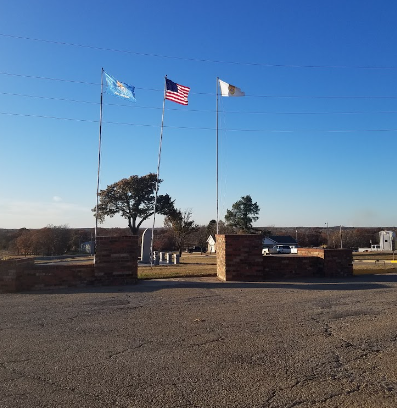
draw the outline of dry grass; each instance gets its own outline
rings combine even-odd
[[[216,265],[216,255],[211,255],[196,253],[191,254],[185,253],[184,252],[180,258],[180,263],[183,264],[203,264]]]
[[[216,256],[195,254],[186,254],[184,253],[180,259],[180,265],[158,266],[138,266],[138,278],[142,279],[175,278],[180,277],[203,276],[216,276]]]
[[[373,262],[359,263],[355,263],[353,266],[353,275],[376,274],[380,274],[397,273],[397,264],[388,262],[381,261],[377,262]]]
[[[390,252],[385,253],[379,252],[366,252],[361,253],[357,252],[353,252],[353,258],[355,261],[366,260],[393,260],[393,254]],[[396,251],[394,258],[397,260],[397,253]]]
[[[81,255],[73,256],[75,255],[71,255],[69,256],[62,256],[46,257],[43,259],[45,257],[41,257],[35,258],[35,263],[38,264],[74,264],[72,265],[79,264],[92,264],[94,260],[94,257],[90,255]]]
[[[354,275],[374,274],[378,274],[397,273],[397,253],[393,256],[392,252],[385,253],[379,252],[359,253],[355,252],[357,253],[353,253],[353,260],[355,261],[353,265],[353,271]],[[396,261],[393,262],[394,258]]]

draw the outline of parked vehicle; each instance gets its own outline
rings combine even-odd
[[[298,252],[297,247],[288,245],[276,245],[269,249],[265,248],[262,250],[262,254],[297,254]]]
[[[379,244],[372,244],[370,248],[358,248],[358,252],[369,252],[382,251],[382,250]]]
[[[277,249],[276,247],[277,253],[284,254],[290,254],[291,252],[291,247],[287,245],[277,245]]]

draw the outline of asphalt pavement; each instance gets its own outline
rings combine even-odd
[[[346,280],[308,280],[256,283],[221,282],[214,278],[200,278],[142,281],[135,286],[64,290],[0,295],[0,408],[33,407],[173,407],[300,407],[397,407],[397,275],[356,276]]]

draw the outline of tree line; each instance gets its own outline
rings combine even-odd
[[[17,230],[0,229],[0,251],[21,256],[33,255],[40,256],[47,256],[62,255],[68,253],[79,252],[82,243],[93,240],[93,229],[72,229],[65,226],[56,226],[50,225],[41,229],[31,230],[24,228]],[[379,243],[379,231],[384,229],[380,227],[368,228],[348,228],[332,227],[328,228],[312,227],[274,227],[256,228],[250,232],[264,236],[279,235],[288,235],[296,238],[300,247],[315,247],[326,246],[330,248],[340,248],[342,238],[342,247],[349,248],[369,247],[372,243]],[[182,222],[166,220],[164,227],[156,229],[154,244],[154,249],[160,251],[184,251],[194,249],[205,253],[207,246],[207,239],[211,234],[214,238],[216,234],[216,221],[212,220],[206,225],[196,225],[191,219],[191,212],[187,210],[182,213]],[[122,236],[128,234],[130,228],[98,228],[98,234],[102,236]],[[219,221],[219,234],[232,234],[238,232],[224,221]]]
[[[64,225],[57,226],[49,225],[40,229],[30,229],[22,228],[18,230],[0,230],[0,250],[7,251],[17,255],[27,256],[28,255],[54,256],[72,252],[78,252],[80,249],[80,244],[91,239],[91,233],[89,230],[77,229],[71,229]]]
[[[384,230],[386,228],[379,227],[345,227],[336,226],[328,228],[322,227],[269,227],[260,229],[263,235],[288,235],[296,239],[300,247],[317,247],[324,246],[330,248],[351,248],[368,247],[372,244],[379,243],[379,231]]]
[[[231,209],[227,209],[224,220],[218,223],[219,234],[256,233],[264,236],[275,235],[289,235],[297,239],[298,245],[311,247],[324,246],[331,248],[347,247],[351,248],[360,247],[366,247],[379,240],[378,233],[382,228],[332,228],[275,228],[254,228],[252,224],[259,219],[260,206],[252,200],[250,194],[242,197],[232,205]],[[142,223],[153,215],[156,190],[163,180],[158,180],[155,174],[151,173],[142,177],[136,175],[113,184],[109,186],[99,194],[100,204],[93,210],[101,222],[107,216],[111,217],[118,214],[127,219],[131,234],[137,234]],[[174,248],[181,253],[184,247],[195,246],[205,249],[208,236],[216,234],[216,220],[211,220],[207,226],[199,226],[193,220],[191,210],[178,209],[175,205],[175,201],[167,194],[157,196],[156,212],[165,216],[164,229],[156,238],[153,246],[159,250]]]
[[[112,217],[117,214],[126,219],[128,229],[98,229],[99,235],[125,235],[125,230],[137,236],[143,223],[152,217],[156,207],[156,213],[164,215],[164,227],[155,234],[154,250],[178,250],[181,256],[185,249],[197,247],[204,251],[207,246],[207,240],[210,235],[215,236],[217,229],[217,222],[211,219],[207,225],[196,225],[191,209],[180,209],[175,206],[175,201],[167,194],[161,195],[157,193],[162,180],[158,180],[154,172],[143,176],[133,175],[110,185],[98,194],[98,206],[92,209],[99,222],[103,223],[106,217]],[[248,195],[242,197],[227,210],[223,221],[218,222],[219,234],[255,233],[263,236],[276,235],[289,235],[297,239],[300,247],[325,246],[333,248],[346,247],[366,247],[379,241],[378,232],[383,228],[346,228],[342,231],[338,228],[278,228],[274,227],[260,228],[253,227],[253,223],[259,219],[260,206]],[[65,225],[57,226],[49,225],[44,228],[36,230],[21,229],[16,231],[0,230],[0,250],[7,250],[19,255],[59,255],[73,251],[79,251],[82,242],[93,240],[93,230],[71,229]]]

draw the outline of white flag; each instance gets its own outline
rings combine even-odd
[[[221,91],[221,95],[225,97],[236,97],[245,96],[245,94],[241,89],[234,86],[223,81],[219,79],[219,83]]]

